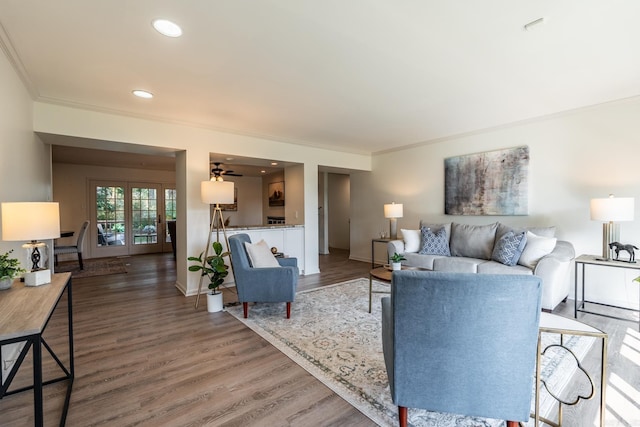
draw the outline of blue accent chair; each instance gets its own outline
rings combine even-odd
[[[248,302],[286,302],[286,317],[290,319],[291,305],[295,298],[299,273],[296,258],[276,258],[281,267],[261,268],[252,268],[244,243],[251,243],[250,236],[244,233],[230,236],[228,240],[230,249],[233,272],[239,301],[243,304],[244,318],[248,318]]]
[[[404,270],[392,272],[391,296],[382,299],[382,336],[384,357],[393,401],[398,407],[401,426],[407,426],[407,408],[419,408],[431,411],[506,420],[508,426],[516,426],[518,422],[529,420],[536,359],[539,321],[541,308],[541,280],[538,276],[458,273]]]

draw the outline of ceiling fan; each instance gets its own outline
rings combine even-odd
[[[220,162],[214,162],[212,163],[215,167],[211,169],[211,173],[212,173],[214,177],[220,177],[224,175],[227,176],[237,176],[239,177],[244,175],[240,174],[235,174],[233,170],[225,170],[221,168],[222,163]]]

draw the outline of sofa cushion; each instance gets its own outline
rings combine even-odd
[[[406,260],[403,264],[409,266],[423,268],[433,270],[434,260],[440,258],[449,258],[438,255],[423,255],[416,253],[404,253]]]
[[[258,242],[254,244],[245,241],[245,247],[251,263],[252,267],[256,268],[273,267],[280,267],[280,265],[276,259],[273,255],[267,243],[263,239]]]
[[[420,248],[421,234],[420,230],[402,229],[401,228],[401,232],[403,237],[405,247],[404,250],[405,253],[413,253],[418,252]]]
[[[550,237],[555,237],[556,230],[556,226],[542,227],[533,226],[531,227],[513,227],[500,223],[496,232],[496,242],[505,234],[510,231],[512,231],[516,234],[523,232],[530,231],[535,234],[539,236]]]
[[[526,244],[526,232],[521,232],[516,235],[513,231],[509,231],[501,237],[495,244],[492,255],[492,260],[496,261],[508,266],[512,266],[516,265]]]
[[[434,271],[452,272],[461,273],[477,273],[479,265],[488,262],[480,259],[461,257],[443,257],[434,259],[433,266]]]
[[[427,227],[421,227],[421,241],[419,254],[426,255],[439,255],[448,256],[450,255],[449,244],[445,228],[443,227],[435,231]]]
[[[529,231],[527,233],[527,242],[518,262],[518,264],[525,266],[531,269],[534,269],[540,259],[545,256],[551,253],[555,247],[557,239],[553,237],[549,237],[539,236]]]
[[[421,219],[420,224],[420,228],[424,227],[429,228],[432,230],[439,230],[440,228],[444,228],[446,232],[447,238],[447,242],[450,242],[451,232],[451,223],[432,223]]]
[[[494,261],[488,261],[478,265],[477,273],[482,274],[520,274],[531,275],[533,274],[532,270],[527,267],[519,265],[511,266],[507,266],[501,263]]]
[[[494,246],[495,237],[498,223],[480,226],[476,225],[453,223],[451,228],[450,251],[452,256],[476,258],[490,260]]]

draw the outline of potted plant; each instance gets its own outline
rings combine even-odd
[[[188,267],[189,271],[195,272],[200,271],[202,276],[206,276],[209,281],[208,288],[212,291],[207,294],[208,312],[213,312],[222,311],[223,307],[223,303],[222,292],[218,292],[218,287],[223,283],[228,274],[228,267],[224,262],[224,257],[229,256],[230,252],[223,250],[223,245],[219,242],[212,243],[213,253],[203,260],[203,252],[197,257],[188,257],[188,261],[197,263]]]
[[[18,260],[14,258],[9,258],[9,256],[13,251],[13,249],[0,256],[0,290],[9,289],[12,285],[14,277],[15,278],[26,271],[21,268]]]
[[[395,270],[401,270],[401,261],[406,260],[406,258],[402,255],[394,252],[393,256],[389,257],[392,263],[392,269]]]

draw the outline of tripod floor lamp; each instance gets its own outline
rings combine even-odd
[[[209,181],[205,181],[201,182],[201,199],[203,203],[210,205],[215,204],[211,218],[210,228],[204,253],[204,261],[208,257],[210,248],[212,243],[211,238],[214,228],[216,228],[216,238],[219,243],[219,237],[220,227],[222,229],[227,249],[229,246],[224,220],[220,204],[230,204],[234,203],[234,182],[224,182],[221,177],[214,177]],[[196,309],[198,307],[200,295],[202,287],[203,276],[200,277],[195,305]]]

